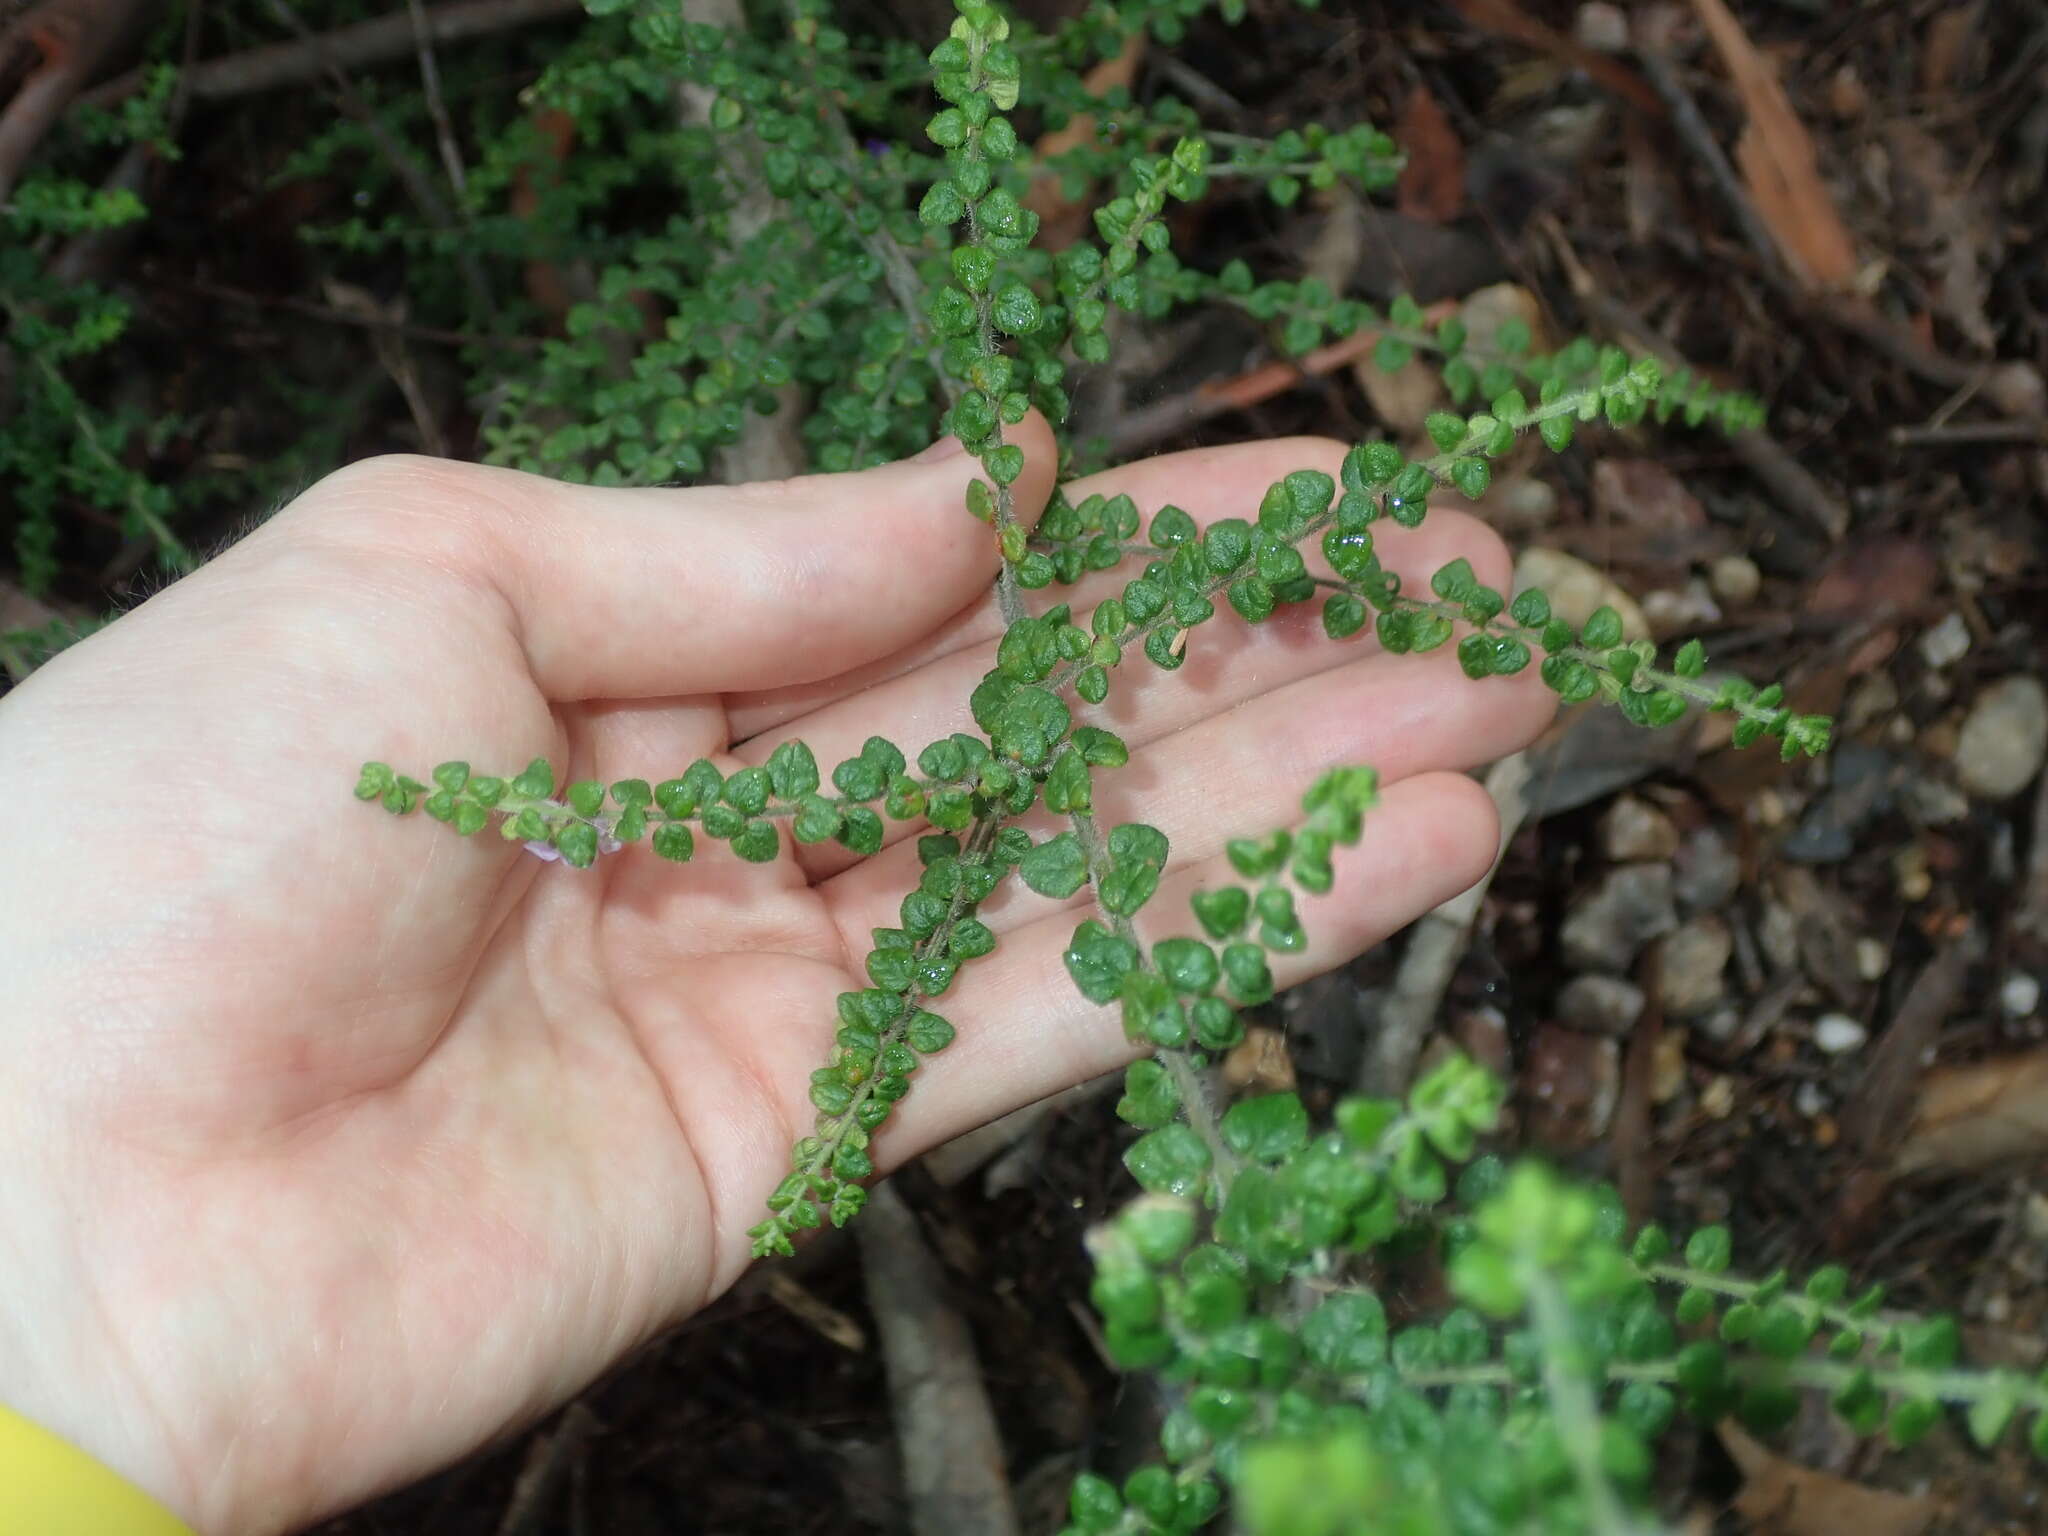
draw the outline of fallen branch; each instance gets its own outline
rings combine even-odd
[[[345,68],[374,65],[415,54],[422,37],[410,12],[402,11],[314,37],[270,45],[202,62],[189,71],[192,95],[199,100],[226,100],[314,80],[325,74],[329,60]],[[459,0],[424,11],[425,37],[433,43],[447,43],[490,34],[582,12],[581,0]],[[110,80],[77,98],[86,104],[106,108],[132,94],[145,83],[144,71],[137,69]]]
[[[2017,421],[2042,421],[2038,377],[2024,364],[1970,361],[1949,356],[1905,326],[1879,313],[1866,299],[1850,293],[1816,292],[1793,276],[1776,241],[1683,82],[1661,56],[1647,50],[1641,55],[1644,67],[1670,106],[1670,121],[1679,138],[1704,167],[1757,260],[1761,274],[1804,315],[1814,315],[1863,342],[1922,379],[1950,390],[1981,391],[2002,414]]]
[[[383,318],[288,295],[271,295],[205,282],[193,282],[183,285],[185,292],[251,307],[284,309],[328,322],[361,329],[383,330],[408,339],[452,346],[473,346],[519,351],[537,351],[545,344],[543,338],[512,335],[502,336],[448,329]]]
[[[589,1438],[600,1425],[595,1415],[579,1401],[569,1405],[551,1431],[532,1440],[497,1529],[497,1536],[528,1536],[538,1529],[552,1494],[581,1455]]]
[[[1733,452],[1772,495],[1779,504],[1822,531],[1832,541],[1841,541],[1849,527],[1848,505],[1833,494],[1764,428],[1752,428],[1731,435],[1728,440]],[[1585,313],[1605,331],[1633,341],[1671,367],[1690,366],[1679,352],[1663,340],[1634,312],[1588,282],[1576,295]]]
[[[143,0],[47,0],[14,20],[0,35],[0,82],[23,72],[22,83],[0,111],[0,203],[7,200],[25,164],[47,133],[114,48],[134,29]]]
[[[966,1324],[947,1298],[943,1274],[923,1242],[915,1217],[888,1183],[875,1186],[856,1229],[866,1272],[866,1289],[883,1350],[904,1470],[913,1536],[1017,1536],[1019,1527],[1004,1469],[1003,1451]]]
[[[1381,336],[1378,330],[1363,330],[1310,352],[1295,362],[1273,362],[1226,380],[1204,382],[1194,390],[1134,411],[1117,423],[1110,433],[1112,451],[1121,457],[1142,450],[1175,433],[1222,414],[1248,408],[1285,393],[1307,379],[1329,373],[1371,353]],[[1445,300],[1425,310],[1425,320],[1430,326],[1457,310],[1457,302]]]
[[[1752,201],[1739,176],[1701,112],[1696,100],[1668,61],[1657,51],[1646,49],[1639,54],[1645,72],[1669,108],[1671,124],[1681,142],[1706,169],[1713,184],[1720,193],[1745,240],[1762,265],[1775,275],[1783,275],[1783,257],[1774,237]]]
[[[1735,154],[1759,215],[1767,225],[1786,264],[1807,288],[1846,291],[1856,278],[1857,262],[1854,244],[1819,173],[1815,145],[1774,74],[1723,0],[1693,0],[1693,6],[1721,57],[1743,102],[1747,122]]]
[[[1440,1015],[1444,996],[1470,941],[1473,924],[1507,847],[1529,811],[1525,793],[1532,771],[1526,753],[1517,753],[1494,764],[1484,783],[1498,810],[1501,833],[1496,859],[1484,878],[1469,889],[1438,906],[1416,923],[1389,993],[1378,1012],[1377,1026],[1361,1059],[1357,1085],[1362,1093],[1399,1097],[1405,1095],[1427,1037]]]
[[[1655,91],[1639,75],[1614,58],[1595,52],[1525,13],[1510,0],[1451,0],[1452,8],[1471,26],[1521,43],[1570,65],[1652,119],[1664,116],[1664,108]]]

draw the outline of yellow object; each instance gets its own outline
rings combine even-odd
[[[152,1499],[88,1455],[0,1403],[0,1536],[195,1536],[191,1529]]]

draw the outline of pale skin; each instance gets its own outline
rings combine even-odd
[[[890,924],[917,867],[911,826],[866,862],[825,844],[754,867],[707,843],[684,869],[633,847],[581,872],[353,801],[354,770],[368,756],[419,774],[447,757],[507,773],[542,755],[564,776],[665,778],[703,754],[732,770],[800,736],[828,769],[877,733],[908,751],[971,722],[964,703],[997,637],[992,536],[960,508],[974,461],[958,453],[866,472],[734,489],[602,491],[437,460],[380,459],[334,474],[221,557],[50,664],[0,703],[0,802],[9,808],[0,920],[0,1396],[97,1456],[211,1536],[286,1531],[428,1472],[562,1403],[627,1352],[720,1294],[749,1264],[746,1234],[809,1124],[807,1074],[829,1055],[836,993],[858,986],[870,927]],[[1319,770],[1372,762],[1387,787],[1330,895],[1302,903],[1311,946],[1275,966],[1283,985],[1334,966],[1479,878],[1495,854],[1497,819],[1466,770],[1524,745],[1551,714],[1534,678],[1466,683],[1451,656],[1395,657],[1322,639],[1313,605],[1249,631],[1227,613],[1192,636],[1184,670],[1164,676],[1132,653],[1103,713],[1134,749],[1129,767],[1098,776],[1100,821],[1148,820],[1172,838],[1173,867],[1140,932],[1191,932],[1186,895],[1227,877],[1222,839],[1289,823]],[[995,1115],[1131,1059],[1114,1013],[1081,1000],[1058,959],[1083,908],[1008,890],[982,909],[1001,942],[934,1005],[959,1029],[876,1140],[883,1171]],[[1304,465],[1337,471],[1340,444],[1299,439],[1155,458],[1074,487],[1180,504],[1202,521],[1250,513],[1273,478]],[[1476,521],[1445,510],[1380,547],[1412,585],[1457,555],[1500,585],[1506,553]],[[1028,450],[1018,507],[1034,518],[1050,489],[1051,440],[1035,417],[1012,433]],[[1070,595],[1081,616],[1130,572],[1095,578]]]

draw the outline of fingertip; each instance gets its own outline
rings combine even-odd
[[[1465,891],[1487,874],[1499,852],[1501,822],[1497,803],[1480,782],[1462,773],[1436,771],[1417,776],[1406,783],[1423,867],[1433,873],[1434,906]]]

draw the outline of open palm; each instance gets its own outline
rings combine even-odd
[[[14,1406],[98,1454],[213,1534],[283,1530],[428,1470],[560,1403],[627,1350],[721,1292],[747,1265],[746,1233],[808,1124],[807,1076],[829,1051],[836,993],[861,985],[867,939],[916,879],[913,827],[865,861],[825,844],[752,866],[710,846],[682,871],[633,848],[581,873],[364,808],[346,794],[356,763],[377,756],[413,772],[455,756],[500,773],[541,755],[574,777],[662,779],[703,755],[731,770],[801,736],[828,767],[880,733],[908,750],[970,724],[966,702],[998,635],[990,535],[959,510],[974,461],[957,455],[776,485],[695,491],[598,491],[435,460],[378,460],[333,476],[231,551],[44,669],[0,705],[0,796],[12,823],[0,885],[0,1159],[0,1390]],[[1418,660],[1331,646],[1296,612],[1247,633],[1205,630],[1173,679],[1126,665],[1105,712],[1135,756],[1097,787],[1104,822],[1146,819],[1173,839],[1168,882],[1145,916],[1164,931],[1218,864],[1224,837],[1285,822],[1303,785],[1336,762],[1375,762],[1389,787],[1332,893],[1307,904],[1311,948],[1288,960],[1282,983],[1332,966],[1478,877],[1495,852],[1491,805],[1459,771],[1516,748],[1547,718],[1547,695],[1520,680],[1467,685],[1448,656]],[[1077,996],[1059,962],[1076,914],[1017,889],[982,908],[1001,941],[939,1004],[961,1033],[876,1142],[883,1166],[1130,1056],[1114,1017]],[[1085,484],[1210,518],[1245,514],[1273,478],[1307,464],[1335,471],[1339,445],[1303,440],[1158,458]],[[1412,577],[1460,554],[1499,583],[1506,557],[1476,522],[1441,512],[1422,531],[1387,534],[1381,556]],[[1019,503],[1035,511],[1049,491],[1050,442],[1031,421]],[[1115,590],[1121,574],[1070,594],[1078,613]]]

